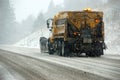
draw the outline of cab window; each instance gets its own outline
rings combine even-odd
[[[61,25],[65,24],[66,20],[67,19],[60,19],[56,21],[56,25]]]

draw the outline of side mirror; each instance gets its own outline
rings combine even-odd
[[[52,31],[52,25],[53,27],[52,22],[53,24],[53,19],[49,18],[51,19],[48,19],[46,22],[48,30],[49,29],[51,29],[50,31]]]
[[[47,28],[49,28],[49,22],[47,20]]]
[[[49,31],[52,31],[52,29],[49,29]]]

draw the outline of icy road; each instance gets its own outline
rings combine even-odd
[[[39,49],[25,48],[6,46],[0,46],[0,80],[120,80],[120,55],[105,55],[99,58],[81,57],[62,57],[53,55],[49,55],[45,53],[41,53],[40,55]]]

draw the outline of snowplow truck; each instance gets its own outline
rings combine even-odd
[[[62,56],[69,56],[73,55],[73,54],[78,56],[83,53],[87,54],[86,55],[86,56],[95,57],[99,57],[104,54],[103,50],[105,49],[104,36],[104,27],[103,16],[103,12],[97,11],[93,11],[86,9],[87,10],[79,11],[69,11],[59,12],[59,13],[55,15],[53,19],[48,19],[47,22],[47,28],[51,31],[52,35],[49,37],[48,42],[48,48],[49,54],[56,54]]]

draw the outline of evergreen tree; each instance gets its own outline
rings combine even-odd
[[[33,25],[33,31],[41,30],[39,29],[45,26],[45,19],[43,13],[41,12],[38,16]]]
[[[35,19],[31,14],[30,16],[29,16],[24,20],[22,22],[20,28],[21,26],[20,31],[21,35],[26,36],[30,34],[31,34],[32,30],[33,30],[33,26]],[[22,32],[21,33],[21,31],[22,31]]]
[[[54,0],[51,0],[50,4],[49,4],[47,13],[46,14],[47,19],[48,18],[52,18],[56,13],[56,7],[53,1]]]
[[[13,30],[14,26],[14,16],[13,9],[11,8],[9,0],[0,0],[0,44],[8,43],[12,41],[11,34],[12,36],[11,31],[13,34],[14,30],[13,32],[14,28]]]

